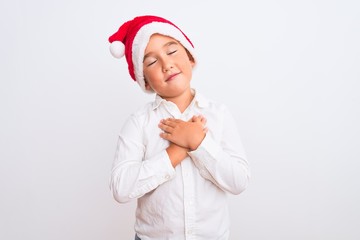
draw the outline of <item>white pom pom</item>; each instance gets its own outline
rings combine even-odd
[[[125,48],[124,44],[120,41],[115,41],[110,44],[110,51],[113,57],[117,58],[121,58],[123,57],[125,52]]]

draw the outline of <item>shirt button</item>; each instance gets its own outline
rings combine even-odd
[[[165,178],[165,179],[169,180],[170,179],[170,175],[166,175]]]

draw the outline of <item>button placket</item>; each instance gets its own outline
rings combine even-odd
[[[190,239],[194,232],[195,220],[195,214],[194,197],[195,195],[193,186],[194,184],[193,176],[191,174],[192,164],[190,159],[185,159],[181,164],[183,182],[184,186],[184,202],[185,224],[185,232],[188,237],[185,239]]]

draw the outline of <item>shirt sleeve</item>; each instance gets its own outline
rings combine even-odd
[[[138,198],[153,190],[163,183],[173,178],[175,174],[175,171],[165,150],[161,151],[157,154],[148,159],[144,159],[145,147],[142,141],[142,128],[135,116],[131,116],[125,123],[119,135],[117,145],[116,152],[112,168],[110,180],[110,188],[113,195],[116,200],[121,203],[127,202],[133,199]]]
[[[197,149],[188,153],[199,170],[201,176],[210,181],[223,190],[235,194],[239,194],[246,189],[250,176],[249,166],[242,142],[239,135],[236,123],[233,117],[230,113],[227,108],[224,108],[221,115],[223,119],[218,124],[222,128],[220,140],[215,141],[211,133],[211,129]]]

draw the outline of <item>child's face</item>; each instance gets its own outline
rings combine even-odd
[[[189,59],[190,58],[184,47],[177,41],[173,38],[158,34],[152,35],[146,48],[144,55],[143,68],[146,85],[147,90],[153,90],[162,97],[166,99],[176,97],[190,90],[190,83],[192,75],[192,69],[194,65],[194,61]]]

